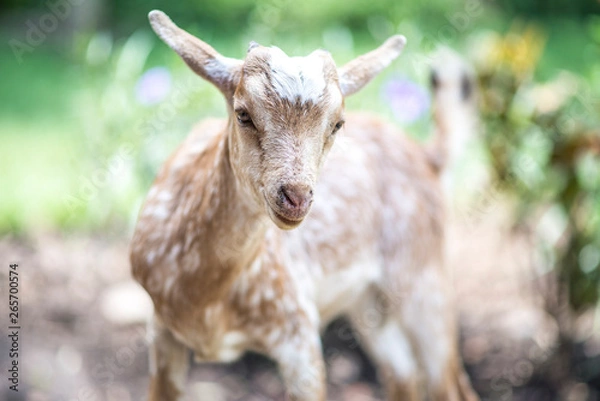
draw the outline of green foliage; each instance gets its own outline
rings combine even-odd
[[[0,81],[0,93],[5,97],[0,108],[0,119],[6,119],[13,120],[30,118],[33,111],[37,117],[51,120],[56,116],[63,116],[68,114],[71,105],[69,100],[73,90],[72,74],[76,71],[67,61],[41,49],[35,55],[32,59],[18,65],[11,53],[3,48],[0,54],[0,70],[4,76]],[[23,83],[27,83],[27,89],[23,91]],[[4,43],[9,40],[1,38]],[[48,78],[52,77],[51,83]]]
[[[583,16],[592,13],[596,13],[600,12],[600,7],[597,1],[593,0],[582,0],[578,1],[566,0],[500,0],[499,5],[504,11],[510,14],[526,15],[530,17],[539,16],[558,15],[562,16],[567,15],[572,15]]]
[[[595,70],[589,83],[574,75],[563,72],[552,81],[543,83],[536,82],[531,78],[543,45],[543,34],[531,27],[515,28],[504,37],[486,42],[489,60],[478,67],[482,91],[483,115],[487,127],[485,137],[498,186],[517,199],[516,223],[533,227],[545,248],[551,250],[553,264],[567,293],[570,304],[577,311],[596,304],[600,297],[600,116],[599,69]],[[554,230],[558,235],[549,235]]]

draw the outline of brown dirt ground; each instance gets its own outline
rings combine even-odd
[[[20,271],[20,392],[0,390],[0,399],[39,401],[127,401],[144,399],[147,383],[148,358],[143,319],[139,312],[146,307],[135,294],[129,272],[126,234],[120,232],[96,236],[68,234],[41,234],[25,238],[0,238],[0,254],[5,265],[18,262]],[[463,357],[478,392],[487,400],[552,400],[559,399],[550,382],[539,374],[540,368],[551,353],[556,341],[557,329],[555,322],[543,309],[538,283],[540,275],[531,256],[531,244],[526,235],[514,232],[506,223],[508,215],[497,207],[471,220],[451,225],[449,232],[449,260],[453,271],[460,318]],[[216,401],[233,400],[283,400],[283,388],[272,363],[256,355],[249,355],[233,365],[193,365],[187,391],[198,400]],[[352,401],[382,400],[382,396],[373,368],[355,342],[347,336],[347,324],[337,320],[324,335],[329,381],[329,399]],[[592,335],[592,319],[588,313],[579,319],[578,323],[586,372],[597,371],[600,378],[600,339]],[[560,399],[572,401],[600,401],[599,388],[574,381]],[[7,299],[7,266],[0,274],[2,285],[2,298]],[[0,355],[0,366],[9,366],[8,354],[3,351]],[[3,335],[0,344],[2,350],[8,349],[7,335]]]

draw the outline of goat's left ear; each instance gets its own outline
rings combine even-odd
[[[401,35],[395,35],[387,40],[380,47],[349,62],[338,70],[339,82],[341,91],[344,97],[354,94],[361,89],[400,55],[406,43],[406,38]]]
[[[150,23],[153,29],[159,37],[181,57],[192,70],[202,77],[215,85],[225,96],[230,104],[239,79],[243,62],[240,60],[224,57],[209,45],[175,25],[169,17],[161,11],[157,10],[153,10],[149,14]]]

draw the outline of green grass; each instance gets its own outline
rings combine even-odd
[[[4,188],[0,206],[0,232],[12,231],[17,232],[53,228],[66,216],[62,197],[74,187],[76,178],[75,172],[80,168],[76,158],[78,146],[73,130],[54,122],[37,119],[33,121],[14,121],[0,120],[1,145],[0,150],[0,188]]]
[[[591,23],[591,19],[587,22],[555,18],[554,19],[546,20],[543,28],[547,37],[546,46],[536,72],[536,78],[543,80],[551,79],[556,76],[559,70],[567,70],[576,74],[587,76],[597,64],[600,57],[600,35],[598,38],[598,43],[594,43],[590,35]]]
[[[74,78],[78,74],[73,64],[56,52],[50,52],[46,49],[40,48],[24,55],[22,64],[18,62],[8,47],[0,47],[0,71],[2,75],[0,82],[0,119],[21,119],[25,120],[40,119],[51,119],[62,120],[69,112],[72,91],[75,85]],[[6,43],[9,39],[0,37],[1,42]]]
[[[2,47],[0,51],[0,67],[3,77],[0,82],[0,186],[2,193],[0,200],[0,233],[54,229],[65,217],[65,209],[60,197],[74,185],[76,171],[80,168],[76,157],[78,150],[77,125],[73,120],[72,97],[76,84],[73,78],[75,66],[60,55],[41,48],[25,55],[23,62],[19,64],[9,48]]]

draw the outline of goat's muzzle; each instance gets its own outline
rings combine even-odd
[[[300,224],[309,212],[313,199],[313,192],[311,186],[300,184],[287,184],[282,186],[278,189],[275,204],[272,210],[276,218],[282,223],[284,227],[278,224],[282,228],[293,228]]]

